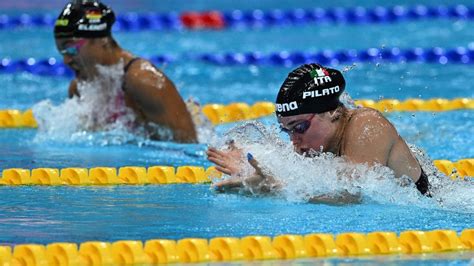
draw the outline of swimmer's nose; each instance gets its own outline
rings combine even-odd
[[[299,134],[290,134],[290,139],[294,145],[298,145],[296,144],[302,141],[301,140],[299,136],[297,135]]]
[[[290,138],[292,143],[294,147],[298,148],[301,144],[301,140],[297,138],[292,137]]]

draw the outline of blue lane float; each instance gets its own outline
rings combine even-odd
[[[474,18],[474,6],[457,5],[449,6],[427,6],[423,5],[407,6],[398,5],[390,7],[377,6],[372,8],[360,7],[351,7],[345,8],[339,7],[323,9],[324,8],[282,10],[278,9],[270,10],[244,10],[216,11],[222,18],[225,23],[224,28],[238,26],[275,26],[289,24],[334,23],[359,24],[370,23],[390,23],[402,21],[410,21],[424,19],[458,19],[469,20]],[[146,12],[148,13],[126,13],[117,16],[117,22],[114,30],[119,31],[162,30],[174,30],[186,28],[183,22],[183,14],[190,12],[178,13],[174,12],[166,13]],[[0,15],[0,29],[24,28],[48,26],[52,27],[56,17],[50,14],[40,15],[23,14],[15,16],[4,15]]]
[[[199,59],[212,64],[229,66],[234,65],[279,65],[290,66],[313,62],[317,62],[324,65],[329,64],[335,65],[343,63],[388,61],[391,62],[412,62],[445,64],[449,63],[464,64],[469,64],[474,62],[474,47],[459,47],[447,49],[439,47],[427,48],[413,48],[403,49],[395,47],[393,48],[372,48],[361,50],[325,50],[313,52],[299,51],[293,52],[283,51],[265,54],[257,52],[214,54],[209,53],[200,55]]]
[[[282,51],[270,53],[253,52],[243,53],[206,53],[194,55],[190,54],[184,54],[180,56],[170,55],[159,55],[148,58],[154,63],[158,65],[179,61],[194,61],[222,66],[255,65],[284,66],[293,66],[306,63],[317,62],[324,65],[332,65],[345,64],[359,62],[365,63],[370,62],[393,62],[397,63],[406,62],[413,62],[439,64],[474,64],[474,44],[468,47],[444,48],[439,47],[427,48],[413,48],[403,49],[395,47],[393,48],[372,48],[361,50],[344,50],[300,51]],[[6,58],[0,59],[0,73],[9,74],[7,73],[26,72],[39,75],[50,76],[71,76],[73,73],[59,60],[55,58],[39,59],[32,58],[13,60]]]
[[[29,58],[25,59],[13,60],[6,58],[0,59],[0,73],[7,74],[11,74],[19,72],[25,72],[37,75],[46,76],[72,76],[73,72],[65,65],[59,60],[55,58],[51,57],[52,58],[42,59]],[[176,60],[173,56],[167,55],[157,55],[148,59],[154,63],[160,65],[167,63],[172,62]]]

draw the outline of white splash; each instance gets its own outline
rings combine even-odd
[[[436,208],[454,210],[461,212],[474,212],[474,201],[472,197],[474,190],[473,182],[454,182],[436,170],[429,159],[417,150],[414,151],[432,185],[432,198],[425,197],[419,193],[411,179],[407,177],[395,178],[393,171],[387,167],[379,165],[372,167],[363,164],[357,165],[348,163],[341,158],[328,153],[319,154],[312,157],[306,157],[295,153],[292,144],[281,140],[278,133],[276,127],[269,128],[258,122],[248,122],[229,131],[221,143],[231,139],[235,141],[237,146],[243,149],[245,153],[250,152],[265,170],[273,175],[284,186],[278,195],[290,201],[307,202],[312,196],[331,195],[336,195],[346,191],[352,194],[360,194],[363,202],[375,202],[383,204],[393,204],[407,206],[415,205],[425,208]]]
[[[353,99],[347,92],[343,92],[340,96],[339,100],[343,103],[346,108],[350,109],[354,109],[358,108],[358,107]]]
[[[345,66],[342,70],[341,72],[344,73],[351,71],[358,66],[356,65],[358,64],[354,63],[350,66]]]
[[[471,196],[474,195],[474,183],[473,177],[466,177],[462,178],[458,177],[455,181],[438,170],[434,165],[432,161],[425,152],[413,145],[409,145],[410,148],[415,155],[427,176],[432,187],[431,188],[433,198],[437,203],[438,206],[442,208],[456,211],[474,213],[474,198]]]
[[[66,100],[58,106],[53,105],[48,99],[33,106],[33,112],[38,123],[38,132],[35,139],[37,141],[51,140],[70,141],[79,141],[90,140],[96,137],[92,132],[101,132],[111,136],[111,142],[118,142],[121,137],[125,141],[130,139],[131,135],[131,126],[135,121],[135,117],[134,112],[125,105],[122,88],[123,78],[123,62],[112,66],[96,66],[101,78],[95,80],[78,82],[78,90],[81,97],[76,97]]]
[[[217,135],[215,134],[214,127],[209,119],[205,115],[202,111],[201,105],[193,98],[190,98],[185,102],[188,110],[191,115],[191,117],[196,129],[198,141],[200,143],[207,143],[212,142],[213,139],[217,138]]]

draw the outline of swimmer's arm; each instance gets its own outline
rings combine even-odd
[[[75,79],[73,79],[70,83],[68,91],[68,96],[69,98],[73,98],[75,96],[80,97],[77,86],[77,80]]]
[[[139,61],[131,66],[125,77],[125,91],[137,104],[145,116],[147,120],[169,128],[173,131],[174,136],[174,140],[182,142],[196,142],[197,138],[195,127],[190,114],[187,109],[186,105],[182,99],[173,83],[162,73],[154,67],[150,62],[144,61]]]
[[[212,185],[216,191],[221,192],[233,191],[233,190],[245,188],[249,190],[253,193],[264,194],[271,194],[276,192],[280,190],[282,186],[280,182],[276,181],[273,177],[269,176],[263,176],[260,174],[256,173],[253,175],[248,177],[244,177],[235,176],[216,183]]]
[[[354,204],[359,203],[361,202],[361,198],[360,194],[350,194],[349,192],[345,191],[337,195],[326,195],[314,196],[310,198],[309,202],[312,203],[320,203],[332,205]]]

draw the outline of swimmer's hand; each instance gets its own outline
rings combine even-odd
[[[245,162],[243,158],[242,151],[231,144],[229,150],[225,151],[220,151],[214,148],[209,148],[207,152],[208,158],[210,161],[216,164],[216,169],[223,173],[231,176],[231,178],[221,181],[213,185],[217,191],[224,191],[233,189],[248,188],[253,193],[268,193],[280,188],[281,186],[267,171],[263,171],[256,160],[255,160],[251,154],[247,154],[247,160],[254,170],[253,174],[249,176],[244,176],[242,169]]]
[[[280,190],[282,186],[280,182],[278,182],[268,170],[261,168],[258,162],[252,155],[253,154],[248,153],[247,156],[248,161],[255,171],[253,175],[245,179],[244,180],[244,185],[250,189],[252,193],[269,193],[274,192]]]
[[[232,144],[230,144],[229,149],[225,151],[221,151],[214,148],[210,147],[207,151],[208,160],[215,164],[216,164],[216,169],[221,172],[227,175],[234,176],[241,174],[242,169],[242,165],[245,161],[242,154],[242,151],[236,147]]]

